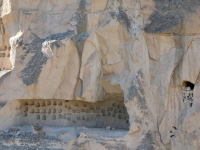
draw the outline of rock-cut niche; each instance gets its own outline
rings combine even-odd
[[[12,65],[10,59],[10,52],[11,48],[9,43],[6,41],[9,41],[5,32],[4,26],[2,20],[0,20],[0,71],[6,70],[10,70],[12,69]]]
[[[183,101],[184,103],[188,103],[190,108],[191,106],[192,108],[194,97],[194,84],[188,81],[184,81],[182,85],[182,95]]]
[[[84,126],[90,128],[104,128],[108,126],[112,128],[119,129],[129,129],[129,116],[126,108],[123,101],[104,101],[93,103],[81,101],[55,100],[18,100],[20,107],[17,108],[17,114],[16,114],[19,119],[20,125],[29,125],[37,123],[44,125],[53,126]]]

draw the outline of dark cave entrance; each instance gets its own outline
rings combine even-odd
[[[194,91],[194,87],[195,85],[194,84],[188,81],[184,81],[183,84],[184,87],[190,87],[192,91],[193,89]]]

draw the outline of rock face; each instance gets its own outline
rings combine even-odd
[[[0,115],[0,129],[5,131],[0,132],[0,138],[10,137],[1,143],[4,149],[9,149],[9,145],[3,144],[11,139],[21,139],[22,135],[14,136],[10,130],[5,130],[17,126],[38,123],[48,126],[65,126],[76,127],[73,123],[79,121],[78,117],[85,117],[88,121],[81,119],[77,126],[104,128],[88,131],[79,132],[80,136],[71,139],[67,134],[66,139],[62,139],[55,149],[81,149],[85,150],[94,149],[108,150],[113,149],[150,150],[200,150],[200,144],[200,79],[199,75],[200,69],[200,17],[200,0],[194,0],[74,0],[0,0],[0,10],[1,14],[0,25],[0,102],[1,106]],[[53,144],[59,139],[50,140],[42,130],[41,134],[30,133],[31,137],[39,136],[40,142],[48,141]],[[72,105],[74,112],[65,107],[66,100]],[[89,112],[80,112],[86,103],[88,106]],[[109,131],[110,135],[102,130],[107,128],[116,130]],[[32,145],[32,143],[19,140],[22,144],[26,143],[25,150],[28,144]],[[17,131],[26,135],[26,132],[19,127]],[[10,145],[10,149],[14,148],[15,144]],[[67,114],[72,115],[69,121]],[[97,130],[102,134],[98,136]],[[45,144],[40,146],[45,149]],[[20,149],[19,144],[15,147]],[[50,109],[52,114],[48,114]]]
[[[125,107],[123,101],[108,101],[92,103],[87,102],[63,100],[13,100],[12,103],[2,108],[1,113],[3,117],[5,108],[14,110],[13,111],[12,115],[8,114],[10,117],[4,118],[5,120],[0,123],[0,128],[4,128],[5,124],[8,129],[9,126],[24,125],[31,125],[37,122],[44,125],[55,126],[71,126],[78,127],[83,126],[93,128],[105,128],[110,125],[112,128],[123,129],[129,129],[129,116]],[[14,106],[10,109],[9,106]],[[11,124],[12,121],[15,124]]]

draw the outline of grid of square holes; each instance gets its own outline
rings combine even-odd
[[[30,100],[26,101],[21,99],[20,103],[21,105],[20,110],[18,115],[20,115],[24,118],[26,119],[30,117],[33,119],[29,121],[37,122],[37,121],[41,123],[46,121],[50,122],[55,121],[63,122],[64,123],[66,122],[72,126],[77,124],[78,125],[89,127],[102,127],[111,126],[116,128],[127,129],[129,128],[129,116],[126,109],[124,104],[123,101],[109,101],[93,103],[86,102],[80,101],[55,100]]]

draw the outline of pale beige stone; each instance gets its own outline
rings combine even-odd
[[[108,0],[104,0],[98,1],[100,0],[94,0],[91,7],[91,12],[103,11],[106,7]]]
[[[69,1],[61,0],[57,1],[55,0],[50,0],[50,1],[53,5],[65,7],[72,4],[76,2],[78,0],[67,0]]]
[[[48,126],[52,125],[59,129],[44,126],[43,131],[35,134],[44,134],[55,133],[56,138],[64,142],[57,143],[51,148],[58,149],[81,149],[85,150],[94,149],[127,149],[136,150],[140,149],[171,150],[200,150],[200,122],[199,118],[200,114],[199,90],[200,54],[199,50],[200,40],[200,5],[198,1],[170,1],[136,0],[29,0],[2,0],[0,7],[1,16],[0,24],[0,129],[7,129],[20,125],[30,125],[36,122],[43,123]],[[121,124],[127,127],[122,131],[115,127]],[[87,102],[87,109],[77,105]],[[69,107],[63,104],[69,102],[74,105]],[[124,103],[124,105],[116,105],[117,102]],[[98,103],[106,103],[99,107]],[[128,114],[121,111],[126,109]],[[83,126],[88,127],[83,131]],[[65,130],[60,126],[66,126]],[[23,142],[17,144],[23,146]],[[27,101],[22,105],[23,100]],[[98,118],[101,113],[102,117]],[[110,126],[109,130],[105,129]]]

